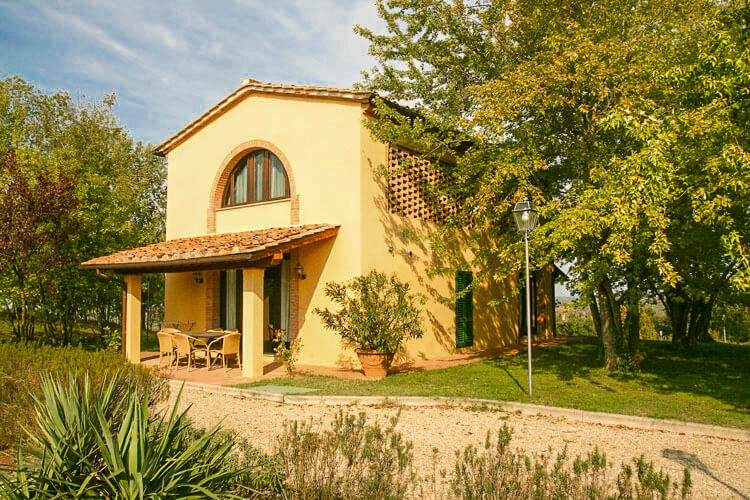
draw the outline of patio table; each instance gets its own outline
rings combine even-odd
[[[190,331],[195,324],[197,322],[193,321],[185,321],[179,320],[181,321],[170,321],[164,322],[164,326],[171,327],[177,329],[181,329],[181,325],[185,325],[187,329],[187,331]]]
[[[204,340],[207,345],[212,341],[223,336],[227,334],[227,332],[217,332],[199,331],[194,332],[184,332],[188,335],[196,339]],[[208,367],[210,369],[218,359],[218,355],[214,360],[213,359]]]
[[[198,339],[206,340],[210,341],[223,336],[227,334],[227,332],[216,332],[199,331],[195,332],[185,332],[185,334]]]

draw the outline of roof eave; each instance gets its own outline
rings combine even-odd
[[[255,261],[260,260],[267,255],[264,251],[262,256],[251,252],[242,254],[184,259],[177,259],[169,261],[153,261],[98,264],[80,264],[79,269],[94,269],[115,271],[123,274],[168,272],[183,271],[190,271],[238,268],[251,265]]]
[[[200,271],[207,270],[240,268],[245,267],[267,267],[262,261],[271,256],[289,251],[299,247],[336,236],[340,226],[334,225],[297,238],[290,238],[283,240],[276,244],[265,245],[251,250],[235,254],[185,258],[180,258],[169,260],[151,260],[124,262],[102,263],[88,261],[79,265],[79,269],[106,270],[114,271],[124,274]]]

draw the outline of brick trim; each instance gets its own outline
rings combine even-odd
[[[299,224],[300,217],[299,200],[295,181],[289,160],[279,148],[269,141],[257,139],[245,142],[237,146],[225,157],[217,171],[210,191],[207,211],[206,232],[210,234],[216,232],[216,210],[221,207],[223,194],[229,177],[236,162],[243,156],[255,150],[264,149],[270,151],[278,157],[284,167],[289,182],[291,203],[290,212],[290,225]]]

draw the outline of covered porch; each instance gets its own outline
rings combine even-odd
[[[231,327],[240,331],[241,337],[242,378],[258,378],[264,375],[264,335],[268,330],[268,276],[275,277],[283,268],[288,275],[291,262],[289,257],[301,247],[334,237],[338,232],[338,226],[327,224],[313,224],[175,239],[92,259],[82,264],[81,268],[116,272],[124,276],[122,335],[123,355],[132,363],[141,363],[141,286],[143,274],[160,273],[202,276],[209,273],[213,276],[221,276],[221,288],[216,280],[205,286],[206,299],[217,305],[220,297],[208,296],[216,289],[221,297],[221,306],[213,307],[221,316],[221,328]],[[218,319],[205,314],[201,320],[202,329],[213,328]],[[297,305],[293,297],[290,302],[287,290],[286,317],[297,315],[288,312]],[[185,325],[196,323],[195,318],[183,317]],[[191,294],[190,288],[172,292],[178,294]],[[287,328],[287,335],[296,335],[296,328]],[[192,326],[183,328],[189,333]]]

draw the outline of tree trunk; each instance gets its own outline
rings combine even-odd
[[[590,311],[592,316],[592,320],[594,325],[594,329],[597,335],[601,340],[602,336],[602,328],[601,317],[595,294],[592,293],[590,297]]]
[[[638,353],[640,346],[640,298],[635,294],[631,294],[628,298],[626,311],[625,326],[627,337],[628,351],[633,358]]]
[[[707,333],[708,325],[710,321],[712,308],[712,300],[706,301],[695,301],[691,303],[689,323],[687,334],[687,344],[690,349],[695,349],[699,340],[699,337]]]
[[[600,355],[602,359],[606,359],[606,355],[603,342],[602,321],[599,306],[598,308],[597,298],[595,293],[591,293],[590,298],[590,303],[589,305],[595,332],[599,340],[600,351]]]
[[[602,337],[602,344],[604,349],[605,361],[605,365],[609,370],[613,370],[617,369],[619,360],[617,345],[620,334],[620,322],[619,307],[615,300],[610,288],[608,284],[603,283],[599,285],[600,309]]]
[[[711,318],[713,306],[713,300],[690,300],[679,288],[675,287],[666,292],[666,299],[669,306],[668,310],[672,327],[672,344],[677,349],[683,350],[694,349],[701,338],[708,335],[708,328]]]
[[[668,309],[672,331],[672,344],[675,349],[683,350],[688,348],[687,327],[687,322],[689,313],[689,309],[686,298],[680,292],[678,288],[671,288],[665,292],[666,301],[669,306]]]
[[[707,305],[706,309],[702,318],[702,320],[699,326],[698,337],[698,341],[703,342],[715,342],[714,338],[710,336],[709,331],[709,327],[711,323],[714,303],[712,299]]]
[[[19,304],[13,304],[12,311],[10,315],[12,334],[17,341],[22,341],[26,342],[34,340],[35,328],[33,318],[30,312],[31,307],[28,303],[25,286],[26,286],[25,277],[19,270],[14,268],[14,273],[18,279],[19,291]]]

